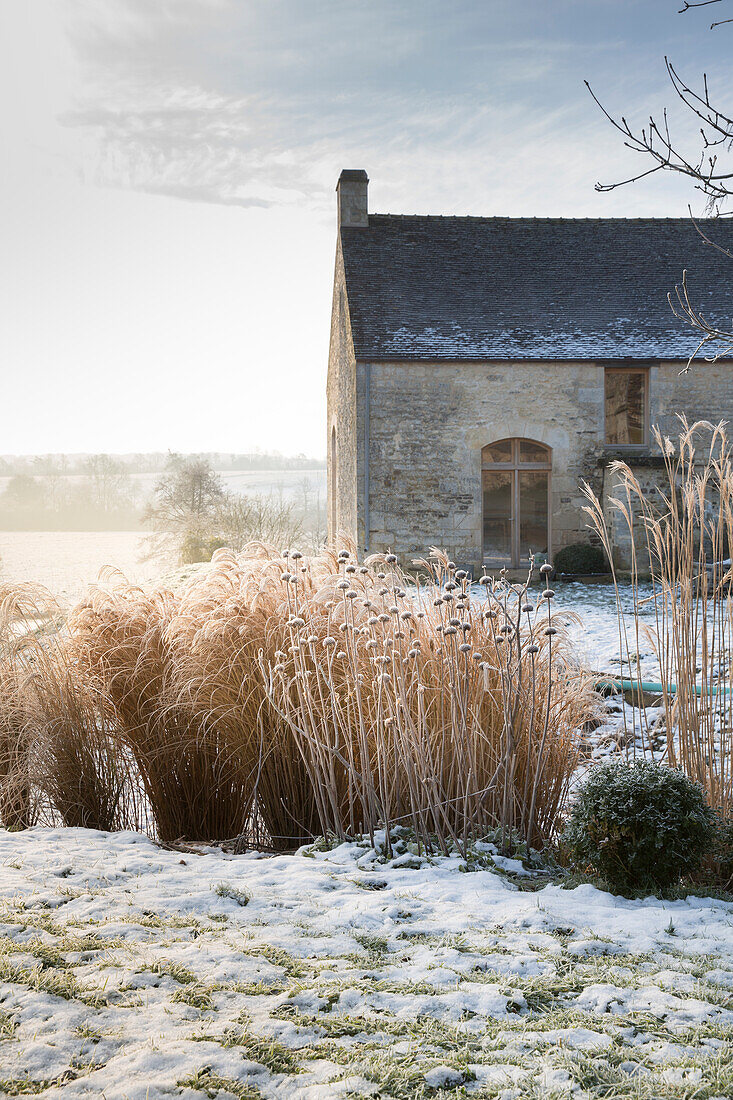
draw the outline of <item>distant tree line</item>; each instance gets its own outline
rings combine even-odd
[[[124,466],[109,455],[96,455],[87,457],[80,471],[74,474],[38,474],[17,471],[9,476],[0,495],[0,529],[9,530],[112,530],[133,529],[139,525],[140,518],[139,489]]]
[[[102,454],[87,457],[77,473],[51,474],[15,473],[7,477],[0,493],[0,530],[148,530],[148,557],[163,556],[172,561],[187,563],[208,560],[215,549],[224,545],[239,551],[247,542],[255,540],[283,547],[298,544],[309,548],[323,545],[326,535],[326,502],[305,469],[303,478],[286,494],[277,488],[267,493],[228,492],[218,469],[207,456],[168,455],[164,467],[155,481],[134,476],[118,458]]]
[[[0,477],[11,477],[17,475],[29,475],[35,477],[64,476],[82,476],[87,475],[90,461],[103,457],[130,474],[153,474],[165,472],[173,452],[154,452],[97,456],[84,454],[0,455]],[[312,470],[325,468],[325,459],[310,458],[303,454],[286,456],[276,452],[256,451],[249,453],[208,452],[196,456],[212,465],[214,469],[223,471]]]

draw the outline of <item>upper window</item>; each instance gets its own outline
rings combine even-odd
[[[620,446],[644,446],[647,442],[648,370],[641,368],[605,368],[605,444]]]

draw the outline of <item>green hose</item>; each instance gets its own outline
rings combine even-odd
[[[594,687],[599,690],[608,689],[614,689],[622,691],[636,691],[640,690],[645,693],[662,695],[664,691],[664,684],[657,682],[610,678],[598,678],[594,683]],[[720,693],[727,695],[731,693],[731,688],[719,688],[715,685],[706,690],[708,694],[716,695]],[[674,684],[667,684],[667,691],[671,694],[676,694],[678,687]],[[695,685],[695,694],[700,696],[703,692],[702,685]]]

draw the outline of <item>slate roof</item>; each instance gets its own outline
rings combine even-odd
[[[728,326],[733,312],[733,262],[703,242],[689,219],[535,219],[369,215],[369,229],[342,227],[341,234],[355,352],[358,359],[688,359],[697,344],[696,331],[673,315],[666,298],[687,268],[691,297],[709,320]],[[733,250],[733,220],[699,222],[716,241]]]

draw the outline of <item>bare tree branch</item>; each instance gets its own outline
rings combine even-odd
[[[682,14],[693,8],[708,6],[712,4],[721,2],[721,0],[683,0],[684,7],[679,10],[678,14]]]
[[[733,112],[718,107],[711,96],[707,74],[703,73],[701,86],[697,91],[684,80],[666,55],[664,60],[668,78],[679,103],[698,122],[699,147],[692,156],[673,138],[666,107],[659,122],[651,115],[645,125],[632,128],[625,116],[615,117],[606,109],[586,80],[586,87],[604,116],[622,137],[623,146],[647,159],[647,167],[629,177],[610,183],[596,182],[595,189],[600,192],[608,192],[661,172],[672,172],[690,179],[694,188],[704,196],[706,215],[713,217],[733,216],[733,209],[724,209],[733,197]],[[713,346],[713,360],[733,352],[733,333],[714,325],[692,302],[685,270],[681,282],[667,298],[676,317],[695,328],[701,337],[682,374],[686,372],[697,355]],[[694,218],[690,209],[691,220],[704,243],[733,260],[733,252],[715,242]],[[684,0],[679,13],[724,2],[722,0]],[[711,29],[733,21],[732,17],[712,23]]]

